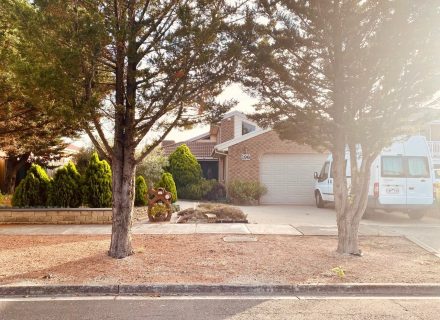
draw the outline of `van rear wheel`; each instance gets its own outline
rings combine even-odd
[[[323,208],[324,206],[324,202],[319,191],[316,191],[315,193],[315,197],[316,207],[319,208]]]
[[[418,220],[422,219],[425,213],[424,211],[410,211],[409,210],[408,215],[411,220]]]

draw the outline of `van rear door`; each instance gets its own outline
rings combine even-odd
[[[407,182],[405,166],[405,158],[400,155],[387,155],[385,156],[381,156],[381,169],[379,181],[379,203],[385,204],[406,206],[407,198]]]
[[[406,156],[407,164],[407,205],[429,205],[433,203],[433,183],[430,169],[429,168],[429,161],[427,157],[421,156]]]

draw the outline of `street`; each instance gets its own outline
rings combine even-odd
[[[297,319],[335,320],[354,319],[438,319],[440,308],[439,298],[373,298],[313,298],[283,297],[277,298],[229,297],[171,297],[167,298],[137,297],[97,297],[67,298],[42,298],[0,299],[0,320],[32,320],[43,319],[47,320],[102,319],[135,319],[166,320],[185,319],[198,320],[207,319],[212,320]]]

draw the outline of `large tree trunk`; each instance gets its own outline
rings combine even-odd
[[[360,255],[361,251],[359,247],[358,235],[360,222],[367,206],[368,198],[368,192],[370,181],[370,169],[373,156],[366,156],[362,159],[359,169],[358,166],[355,147],[350,148],[351,180],[350,186],[347,185],[345,162],[345,150],[343,154],[340,152],[335,155],[333,164],[334,166],[335,204],[337,213],[338,243],[337,252],[343,254]]]
[[[115,148],[112,166],[113,174],[112,184],[113,188],[113,202],[112,213],[113,217],[112,226],[112,234],[109,255],[115,258],[125,258],[133,253],[131,242],[132,213],[134,204],[135,176],[135,171],[134,152],[118,144]]]

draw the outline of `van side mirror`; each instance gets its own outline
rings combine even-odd
[[[317,180],[319,179],[319,175],[318,172],[314,172],[314,179]]]

